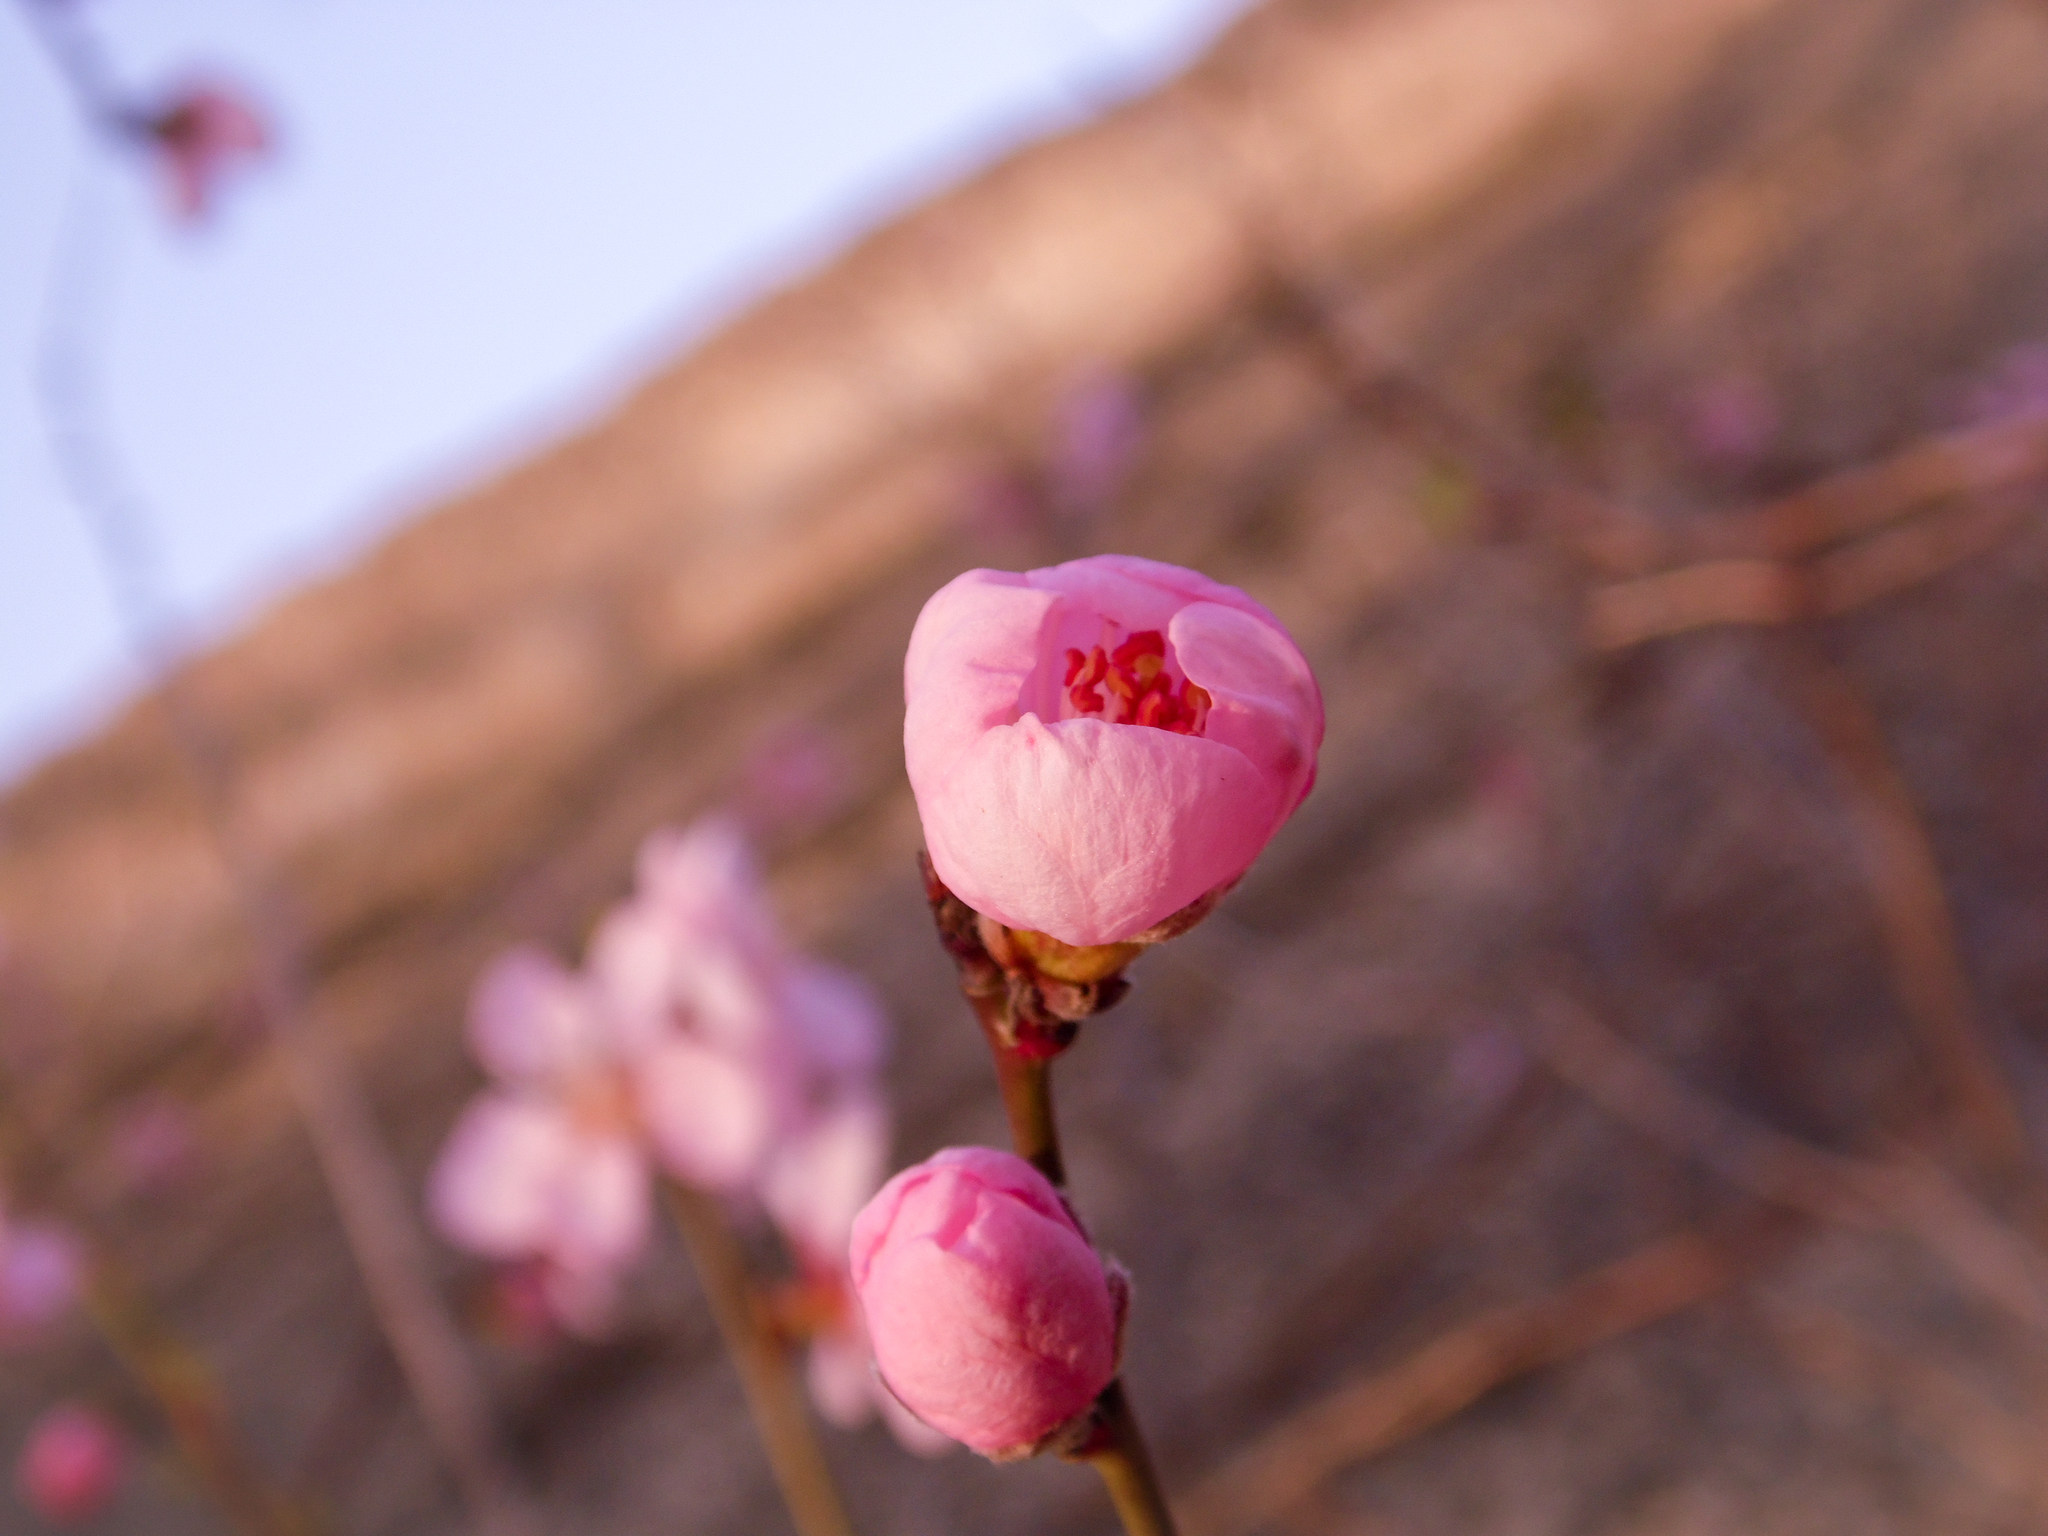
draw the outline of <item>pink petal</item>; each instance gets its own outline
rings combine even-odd
[[[988,731],[948,775],[917,790],[931,860],[943,880],[964,902],[1010,926],[1040,930],[1070,944],[1093,945],[1126,939],[1242,874],[1281,819],[1275,785],[1242,752],[1220,742],[1083,718],[1047,726],[1029,715],[1016,724]]]
[[[1213,700],[1203,737],[1237,749],[1273,784],[1279,821],[1289,816],[1310,788],[1324,731],[1324,708],[1320,690],[1305,660],[1284,631],[1233,606],[1203,602],[1184,607],[1171,621],[1167,636],[1188,679],[1208,691]]]
[[[636,1069],[635,1084],[641,1113],[663,1167],[679,1179],[704,1189],[733,1191],[752,1180],[767,1153],[776,1118],[772,1087],[757,1068],[700,1042],[678,1036],[644,1059]]]
[[[806,1367],[807,1385],[821,1416],[839,1428],[854,1429],[867,1421],[874,1414],[876,1389],[871,1354],[862,1335],[856,1331],[820,1332],[811,1343]]]
[[[889,1129],[887,1112],[877,1097],[859,1095],[832,1106],[776,1148],[762,1177],[760,1194],[763,1204],[788,1241],[816,1267],[837,1269],[844,1261],[855,1217],[881,1184],[887,1160]]]
[[[428,1179],[428,1209],[437,1228],[456,1245],[490,1257],[511,1258],[542,1251],[551,1236],[558,1196],[574,1146],[574,1133],[566,1116],[550,1102],[486,1094],[478,1096],[458,1121]]]
[[[503,953],[486,968],[471,991],[468,1037],[472,1052],[489,1073],[509,1083],[539,1083],[573,1074],[605,1056],[605,1028],[597,1002],[590,988],[548,955],[525,946]]]
[[[646,1244],[650,1223],[651,1190],[648,1164],[638,1145],[624,1136],[582,1134],[575,1137],[556,1190],[543,1249],[565,1269],[577,1273],[614,1271],[638,1255]]]
[[[798,964],[785,975],[785,1007],[796,1045],[807,1064],[835,1078],[865,1076],[879,1069],[887,1043],[887,1023],[878,999],[863,978],[837,967],[815,964]]]

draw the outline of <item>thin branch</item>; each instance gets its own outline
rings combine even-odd
[[[2040,1426],[2000,1409],[1979,1387],[1921,1353],[1909,1352],[1879,1338],[1838,1311],[1780,1296],[1756,1296],[1760,1313],[1786,1356],[1803,1371],[1838,1392],[1853,1393],[1883,1405],[1905,1424],[2014,1503],[2030,1529],[2048,1517],[2048,1460],[2040,1454]]]
[[[1858,833],[1860,859],[1900,999],[1964,1146],[1986,1171],[2018,1175],[2030,1167],[2029,1141],[2016,1099],[1988,1044],[1975,1009],[1932,840],[1887,746],[1880,721],[1847,673],[1816,651],[1802,648],[1792,664],[1801,699],[1837,775]]]
[[[1724,1232],[1687,1231],[1657,1242],[1579,1278],[1550,1295],[1487,1312],[1444,1333],[1400,1363],[1356,1381],[1282,1420],[1190,1491],[1181,1508],[1185,1536],[1242,1536],[1284,1515],[1342,1469],[1379,1454],[1449,1419],[1502,1385],[1686,1310],[1729,1287],[1776,1245],[1783,1228],[1752,1217]]]
[[[198,787],[204,824],[218,846],[256,956],[256,998],[377,1317],[408,1382],[431,1440],[483,1531],[516,1536],[538,1529],[537,1517],[500,1456],[487,1400],[452,1319],[430,1279],[431,1265],[409,1190],[380,1137],[350,1061],[311,1020],[303,945],[283,895],[234,818],[232,761],[189,698],[179,678],[171,612],[161,590],[158,553],[145,509],[123,480],[101,435],[84,323],[95,254],[75,213],[69,251],[60,254],[45,311],[37,384],[57,463],[108,583],[132,654],[152,684],[174,752],[184,761]]]
[[[1589,594],[1583,633],[1594,650],[1613,651],[1693,630],[1722,626],[1776,626],[1837,616],[1924,583],[2005,540],[2026,518],[2011,506],[1970,504],[1925,516],[1808,559],[1729,556],[1594,588]]]
[[[685,1243],[742,1386],[751,1417],[798,1536],[852,1536],[852,1531],[797,1387],[786,1347],[757,1306],[742,1253],[714,1197],[673,1181],[664,1181],[664,1195],[673,1221]]]
[[[1882,1163],[1821,1149],[1752,1120],[1686,1085],[1575,1002],[1554,994],[1537,1009],[1536,1040],[1553,1070],[1622,1123],[1764,1201],[1829,1223],[1862,1230],[1893,1231],[1917,1240],[1978,1297],[2034,1330],[2048,1333],[2048,1264],[2041,1252],[1987,1213],[1971,1196],[1932,1164],[1906,1153]]]

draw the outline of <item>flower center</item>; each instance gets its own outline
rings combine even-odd
[[[566,1095],[569,1117],[585,1133],[597,1135],[634,1135],[638,1129],[638,1110],[630,1079],[624,1071],[600,1069],[583,1076],[570,1087]]]
[[[1165,637],[1158,629],[1135,632],[1110,651],[1099,644],[1085,652],[1078,648],[1067,649],[1060,719],[1091,717],[1110,723],[1146,726],[1186,735],[1201,735],[1212,701],[1207,691],[1176,674],[1167,660]]]

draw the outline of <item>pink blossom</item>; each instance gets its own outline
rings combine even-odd
[[[459,1119],[429,1180],[429,1206],[439,1228],[456,1244],[497,1260],[538,1260],[556,1313],[581,1332],[603,1320],[618,1273],[645,1247],[656,1171],[705,1190],[765,1206],[803,1256],[841,1253],[855,1211],[878,1182],[886,1159],[887,1118],[873,1085],[886,1033],[874,998],[853,977],[791,954],[777,929],[754,861],[734,823],[711,819],[683,833],[657,832],[642,847],[636,893],[598,923],[583,971],[571,973],[541,953],[520,949],[501,958],[480,978],[471,1002],[470,1046],[494,1082]]]
[[[130,1103],[121,1114],[110,1135],[111,1150],[120,1173],[132,1193],[146,1195],[167,1193],[189,1180],[198,1163],[198,1140],[189,1111],[174,1099],[161,1095],[146,1095]]]
[[[892,1178],[857,1217],[850,1247],[851,1272],[881,1375],[898,1398],[925,1423],[989,1456],[1021,1455],[1087,1411],[1117,1372],[1122,1290],[1054,1188],[1029,1164],[1009,1153],[973,1147],[948,1149]]]
[[[1009,926],[1042,931],[1072,945],[1098,945],[1128,939],[1238,878],[1309,791],[1323,732],[1322,698],[1306,662],[1275,616],[1243,593],[1188,570],[1135,557],[1104,555],[1024,573],[970,570],[933,595],[919,616],[906,657],[905,758],[934,867],[961,901]]]
[[[56,1525],[80,1523],[99,1513],[111,1502],[125,1474],[127,1455],[124,1435],[106,1416],[84,1405],[66,1402],[49,1409],[33,1424],[17,1465],[16,1484],[23,1501],[42,1518]]]
[[[153,149],[165,178],[174,216],[189,225],[206,219],[216,206],[221,186],[232,173],[263,158],[271,148],[272,133],[264,115],[240,88],[223,83],[203,81],[186,86],[140,124],[141,131]]]
[[[13,1222],[0,1231],[0,1342],[36,1335],[58,1322],[79,1303],[87,1263],[81,1242],[68,1229],[51,1222]]]

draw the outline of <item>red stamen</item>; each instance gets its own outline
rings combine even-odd
[[[1114,652],[1112,658],[1118,666],[1128,668],[1133,667],[1139,658],[1149,656],[1163,661],[1165,650],[1164,634],[1156,629],[1133,633]]]
[[[1068,648],[1065,653],[1066,669],[1063,686],[1072,686],[1087,660],[1083,652],[1077,648]]]

